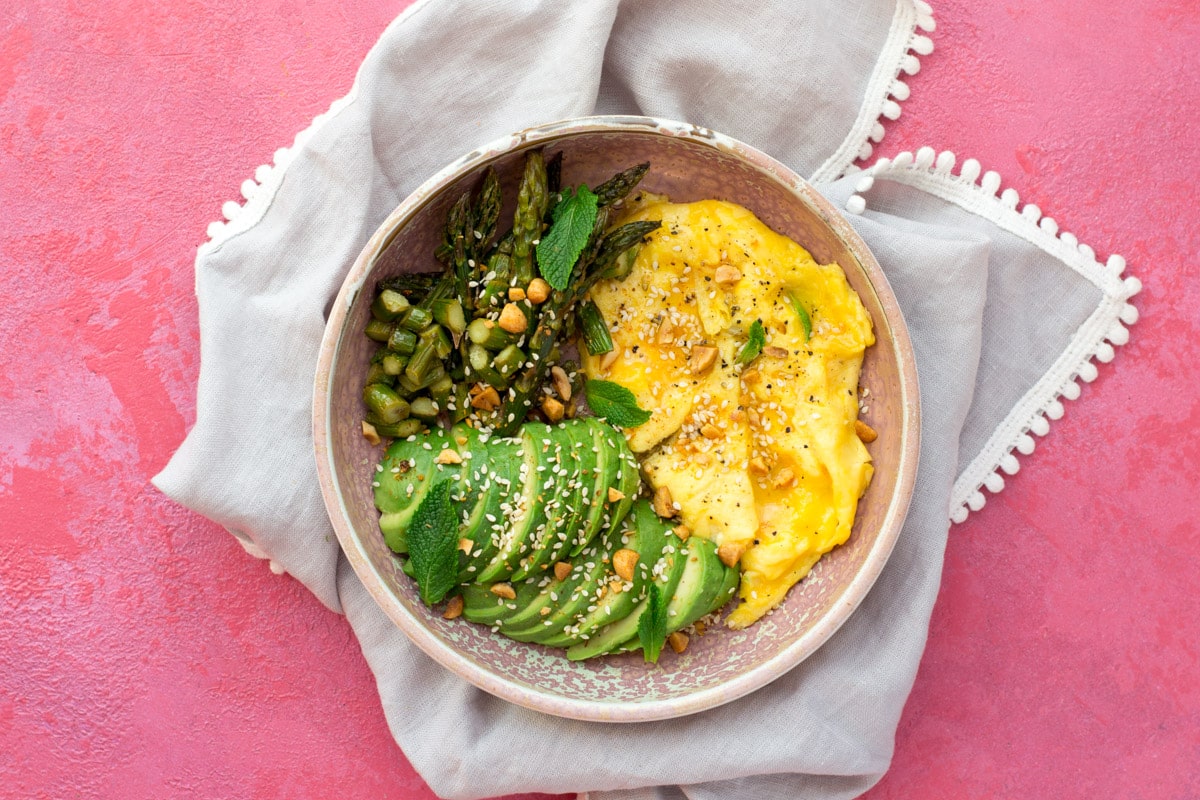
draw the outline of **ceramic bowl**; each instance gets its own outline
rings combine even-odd
[[[471,152],[431,177],[383,222],[359,255],[331,308],[315,379],[313,424],[319,478],[330,518],[348,561],[383,611],[430,657],[478,687],[521,706],[564,717],[605,721],[645,721],[689,714],[728,702],[768,683],[810,656],[845,622],[872,586],[893,548],[908,506],[917,464],[919,425],[917,383],[910,341],[897,302],[876,260],[846,220],[804,180],[770,157],[729,137],[693,125],[639,117],[595,117],[559,122],[525,130]],[[873,318],[878,343],[866,353],[861,384],[871,389],[867,420],[881,435],[869,448],[875,463],[875,477],[860,502],[857,521],[849,541],[828,554],[775,612],[746,630],[715,629],[694,638],[682,656],[667,652],[657,666],[644,663],[639,653],[572,663],[560,651],[512,641],[460,618],[449,622],[424,606],[378,529],[370,482],[381,451],[362,438],[360,393],[373,343],[362,334],[377,280],[404,270],[435,268],[430,255],[441,238],[447,207],[491,165],[497,170],[511,205],[527,149],[564,151],[564,183],[595,185],[627,165],[650,160],[652,167],[641,187],[682,202],[716,197],[746,206],[771,227],[800,243],[821,263],[839,262]]]

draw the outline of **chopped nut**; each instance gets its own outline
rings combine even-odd
[[[545,616],[551,613],[551,608],[548,606],[543,606],[539,611],[539,615]]]
[[[615,348],[602,356],[599,366],[602,371],[607,372],[615,363],[623,352],[622,348]]]
[[[561,366],[555,365],[550,369],[551,378],[557,393],[564,403],[570,401],[572,396],[572,389],[570,381],[565,371]]]
[[[610,592],[614,594],[618,594],[622,592],[624,588],[623,582],[619,580],[611,580],[608,585]]]
[[[652,503],[653,509],[658,516],[664,518],[670,518],[675,516],[677,511],[674,505],[671,493],[668,487],[662,486],[655,491]]]
[[[673,529],[673,533],[681,540],[686,541],[691,535],[691,531],[689,527],[681,524],[677,526]]]
[[[772,483],[775,488],[787,488],[795,485],[796,481],[796,477],[792,469],[784,467],[777,474]]]
[[[362,433],[365,439],[372,445],[377,445],[381,443],[381,439],[378,434],[376,428],[370,423],[364,420],[361,424]]]
[[[612,557],[612,563],[614,570],[618,576],[627,581],[632,581],[634,576],[634,569],[639,559],[638,553],[632,550],[623,548],[615,552]]]
[[[760,374],[757,369],[745,369],[741,375],[741,380],[749,385],[757,384],[760,379]]]
[[[607,595],[609,588],[608,584],[602,584],[597,590],[593,598],[598,601]]]
[[[508,583],[500,582],[502,583],[496,583],[490,586],[489,589],[492,593],[500,597],[511,600],[515,598],[516,594],[514,588]]]
[[[711,462],[711,458],[707,452],[701,452],[692,457],[692,462],[701,466],[708,466]]]
[[[664,318],[661,322],[658,329],[655,340],[658,345],[671,345],[675,343],[675,339],[676,327],[670,318]]]
[[[878,438],[878,433],[870,426],[861,420],[855,419],[855,432],[863,443],[870,443],[874,441]]]
[[[541,404],[542,411],[550,422],[558,422],[564,417],[565,407],[561,402],[554,398],[547,395],[543,397]]]
[[[449,464],[461,464],[463,460],[459,454],[453,449],[447,448],[440,451],[434,459],[435,463],[444,465]]]
[[[705,438],[712,439],[721,438],[722,434],[721,430],[716,426],[711,423],[705,423],[701,428],[701,433]]]
[[[736,423],[741,422],[746,419],[746,414],[742,409],[738,408],[730,413],[730,420]]]
[[[696,635],[703,636],[706,632],[707,628],[706,624],[702,621],[698,621],[693,625],[693,629]]]
[[[753,457],[749,463],[749,471],[753,474],[761,476],[765,476],[769,473],[770,469],[764,460],[760,457]]]
[[[607,493],[608,501],[611,502],[617,502],[625,498],[625,494],[617,489],[609,486]]]
[[[718,556],[723,563],[730,568],[736,565],[747,548],[746,544],[725,543],[718,548]]]
[[[514,303],[510,302],[503,307],[498,322],[500,328],[509,333],[518,334],[525,332],[528,326],[528,319],[523,311]]]
[[[692,348],[688,363],[690,371],[694,374],[703,374],[711,370],[715,363],[719,352],[717,348],[709,346],[698,345]]]
[[[554,573],[557,580],[561,581],[565,580],[572,570],[572,566],[569,562],[559,561],[554,564]]]
[[[761,419],[759,414],[756,409],[750,408],[747,413],[749,422],[751,426],[757,427],[760,425]]]
[[[445,619],[449,620],[457,618],[462,614],[464,602],[461,595],[456,595],[449,600],[446,608],[442,615]]]
[[[455,440],[458,445],[462,446],[467,445],[468,441],[467,437],[460,435],[456,435]]]
[[[526,299],[526,294],[525,290],[519,287],[511,287],[508,291],[507,296],[510,301],[517,302]]]
[[[717,284],[725,286],[737,283],[742,277],[741,271],[730,265],[721,265],[715,272],[714,279]]]
[[[681,631],[677,631],[670,634],[667,638],[667,642],[674,652],[678,654],[684,652],[688,645],[689,641],[689,637]]]
[[[762,353],[773,358],[778,358],[780,359],[788,357],[788,351],[784,348],[776,346],[763,347]]]
[[[534,305],[544,303],[548,298],[550,293],[550,286],[543,278],[535,278],[530,283],[526,291],[526,296]]]
[[[486,411],[494,410],[500,406],[500,398],[495,388],[491,386],[487,386],[476,394],[471,401],[471,405],[475,408]]]
[[[458,549],[469,556],[473,547],[473,541],[468,538],[460,538],[458,545]]]

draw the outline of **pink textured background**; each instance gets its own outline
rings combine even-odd
[[[199,352],[191,260],[207,224],[256,167],[348,88],[360,58],[405,2],[264,0],[248,8],[212,0],[111,0],[107,4],[18,0],[0,14],[0,620],[0,797],[434,797],[391,741],[366,667],[344,620],[325,610],[293,579],[276,577],[214,525],[172,504],[148,485],[193,422]],[[1102,254],[1121,252],[1145,284],[1131,341],[1084,392],[984,511],[952,531],[929,647],[898,733],[894,767],[869,798],[1180,798],[1200,796],[1200,622],[1200,498],[1200,283],[1193,166],[1200,158],[1194,126],[1200,112],[1200,6],[1190,0],[1026,0],[990,3],[938,2],[936,43],[878,154],[929,144],[975,157]]]

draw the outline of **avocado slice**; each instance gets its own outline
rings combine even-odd
[[[621,592],[608,591],[563,629],[559,635],[540,641],[547,646],[566,647],[589,640],[601,627],[615,623],[627,617],[644,597],[650,581],[654,579],[652,571],[667,547],[668,527],[658,518],[647,501],[639,500],[633,506],[631,531],[636,531],[636,535],[627,535],[628,541],[621,546],[638,552],[639,557],[632,580]]]
[[[564,630],[599,602],[602,586],[605,591],[611,582],[618,579],[611,565],[611,554],[622,547],[637,548],[641,535],[629,521],[621,526],[610,528],[599,545],[588,548],[573,561],[585,569],[585,577],[569,593],[560,595],[551,611],[539,621],[531,621],[525,628],[506,631],[507,635],[520,641],[532,641],[544,644],[563,635]]]
[[[493,593],[489,585],[471,583],[463,586],[463,616],[467,621],[494,626],[501,623],[507,618],[527,606],[530,599],[540,591],[540,582],[530,581],[514,586],[516,597],[510,601]]]
[[[705,615],[718,610],[725,606],[735,595],[739,586],[741,574],[739,567],[727,567],[722,563],[725,570],[724,581],[706,612]]]
[[[582,660],[610,652],[628,643],[636,643],[640,619],[649,607],[649,596],[642,598],[630,614],[622,619],[607,624],[595,631],[589,638],[570,647],[567,651],[567,658],[571,660]],[[654,520],[663,527],[664,545],[659,561],[651,568],[652,579],[668,603],[675,597],[677,588],[689,562],[686,544],[671,533],[671,528],[654,515]]]
[[[463,484],[471,484],[466,494],[474,493],[477,499],[460,528],[460,538],[472,540],[470,554],[463,552],[460,556],[459,583],[470,582],[498,553],[504,517],[504,506],[514,494],[511,477],[517,474],[521,460],[521,445],[518,439],[486,438],[468,426],[455,426],[455,441],[465,439],[467,443],[464,448],[469,454],[469,469],[464,471]]]
[[[709,613],[725,585],[728,570],[718,557],[715,544],[708,540],[693,535],[686,541],[684,554],[687,561],[684,572],[666,608],[668,633],[683,629]]]
[[[590,441],[582,441],[581,446],[593,460],[591,471],[584,473],[586,516],[569,552],[572,557],[579,554],[606,524],[611,504],[608,499],[608,488],[616,488],[621,463],[618,449],[608,446],[604,436],[613,429],[596,418],[586,418],[581,421],[590,437]],[[611,525],[619,525],[622,519],[615,519]]]
[[[503,621],[502,632],[513,636],[536,632],[548,627],[544,624],[552,613],[573,600],[583,603],[584,595],[579,589],[586,582],[594,582],[600,580],[597,576],[605,567],[599,547],[593,546],[585,550],[583,555],[571,562],[571,570],[563,580],[552,579],[526,606]]]
[[[549,433],[549,426],[531,421],[521,429],[521,463],[513,482],[515,491],[509,494],[508,502],[512,508],[497,523],[497,553],[475,576],[476,582],[487,584],[506,579],[512,575],[533,544],[541,537],[547,524],[546,505],[554,486],[553,474],[554,442]]]
[[[374,474],[374,502],[381,515],[379,523],[387,544],[396,553],[407,553],[406,533],[413,515],[436,479],[436,474],[442,465],[435,464],[434,459],[448,439],[446,432],[440,429],[433,429],[427,435],[394,440],[388,448]]]
[[[546,475],[553,481],[546,504],[547,523],[538,541],[533,544],[528,555],[512,575],[512,580],[522,580],[531,575],[538,575],[569,546],[581,525],[584,486],[582,475],[585,465],[580,452],[580,442],[577,433],[582,428],[569,421],[547,427],[552,444],[553,461]]]

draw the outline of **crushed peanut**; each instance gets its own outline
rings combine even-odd
[[[473,548],[473,540],[464,537],[459,539],[458,546],[458,550],[462,551],[465,555],[470,555]]]
[[[604,372],[608,372],[622,354],[622,348],[614,348],[602,357],[599,365],[601,370]]]
[[[697,375],[704,374],[711,370],[715,363],[720,351],[715,347],[699,345],[692,348],[688,363],[690,372]]]
[[[492,593],[500,597],[511,600],[516,598],[516,593],[513,587],[508,583],[501,582],[492,585],[488,588]]]
[[[507,296],[510,301],[517,302],[526,299],[526,291],[520,287],[511,287],[508,291]]]
[[[670,634],[667,638],[667,642],[673,651],[678,654],[683,653],[689,644],[689,637],[681,631],[677,631]]]
[[[634,570],[639,558],[638,552],[624,548],[615,552],[612,557],[612,563],[614,570],[618,576],[627,581],[632,581],[634,576]]]
[[[691,531],[689,527],[683,524],[676,526],[673,530],[673,532],[680,540],[685,541],[691,536]]]
[[[525,332],[528,326],[528,319],[523,311],[514,303],[510,302],[504,306],[499,317],[498,322],[500,328],[505,331],[512,334],[519,334]]]
[[[611,580],[608,585],[610,592],[614,594],[618,594],[622,592],[624,587],[622,581],[618,580]]]
[[[372,445],[379,445],[381,441],[376,429],[372,424],[364,420],[361,424],[362,433],[365,439]]]
[[[747,384],[752,385],[758,383],[760,379],[760,374],[757,369],[745,369],[741,375],[741,380]]]
[[[722,434],[721,430],[716,426],[711,423],[705,423],[701,428],[701,434],[708,439],[716,439],[721,438]]]
[[[535,278],[530,283],[526,291],[526,296],[529,301],[534,304],[540,304],[544,302],[549,298],[550,292],[550,286],[543,278]]]
[[[878,438],[878,433],[870,426],[861,420],[855,419],[855,432],[863,443],[870,443],[874,441]]]
[[[784,348],[776,346],[768,346],[763,348],[762,353],[773,358],[777,358],[782,359],[788,357],[788,351]]]
[[[551,378],[556,391],[564,403],[569,402],[572,396],[572,389],[570,381],[565,371],[561,366],[555,365],[550,369]]]
[[[615,488],[609,487],[607,491],[607,498],[610,503],[615,503],[625,498],[625,494],[617,489]]]
[[[653,509],[658,516],[664,518],[673,518],[677,513],[671,493],[668,487],[664,485],[659,487],[654,494],[652,504]]]
[[[671,345],[675,343],[676,337],[676,327],[669,317],[665,317],[661,322],[658,329],[655,340],[658,345]]]
[[[718,285],[727,286],[737,283],[742,277],[741,271],[730,265],[722,265],[715,270],[714,280]]]
[[[565,580],[572,570],[572,566],[569,562],[559,561],[554,564],[554,573],[557,580],[561,581]]]
[[[444,465],[451,464],[461,464],[463,460],[461,456],[453,449],[447,448],[440,451],[434,459],[435,463]]]
[[[444,619],[450,620],[458,618],[462,614],[464,602],[461,595],[456,595],[449,600],[446,608],[442,615]]]
[[[471,405],[478,410],[491,411],[499,407],[501,403],[497,390],[491,386],[487,386],[474,395],[471,401]]]
[[[721,545],[718,549],[718,556],[722,562],[728,567],[735,567],[748,547],[746,543],[727,543]]]
[[[765,476],[769,473],[770,469],[762,457],[754,457],[749,462],[749,471],[753,474],[761,476]]]
[[[793,487],[796,483],[796,477],[792,469],[784,467],[777,474],[772,483],[775,488],[779,489]]]
[[[543,397],[541,404],[542,411],[550,422],[558,422],[563,418],[565,411],[565,407],[561,401],[547,395]]]

